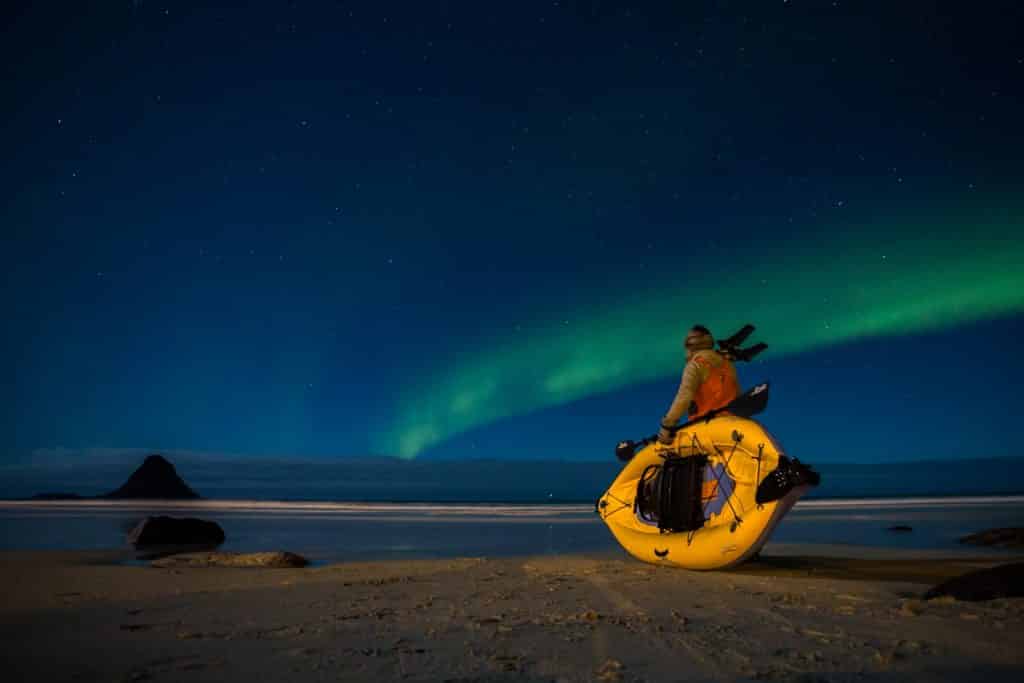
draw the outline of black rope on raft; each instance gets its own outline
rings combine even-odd
[[[724,459],[724,463],[721,472],[716,475],[716,491],[722,489],[722,478],[728,470],[729,465],[733,457],[740,442],[736,441],[729,455],[725,456],[720,448],[716,444],[712,444],[715,449]],[[732,511],[737,524],[741,524],[743,520],[741,515],[737,513],[731,502],[732,493],[725,497],[726,502]],[[707,508],[711,502],[711,498],[704,504],[705,518],[705,522],[709,519],[706,515]]]
[[[626,509],[630,509],[632,506],[628,504],[620,504],[619,506],[609,511],[606,511],[601,519],[606,519],[614,514]]]
[[[631,504],[627,503],[623,503],[618,507],[609,512],[603,513],[602,519],[606,519],[615,514],[623,510],[631,508]]]
[[[740,442],[735,442],[731,451],[729,455],[724,457],[724,470],[728,470],[732,458],[735,454],[737,448]],[[722,451],[715,446],[718,451],[721,456]]]
[[[733,514],[737,525],[742,523],[743,519],[737,512],[731,501],[732,493],[731,493],[725,498],[726,502]],[[716,477],[717,484],[721,489],[721,477],[725,474],[727,465],[723,466],[722,470]]]
[[[739,444],[738,440],[734,445],[732,450],[728,456],[724,456],[724,463],[720,472],[715,475],[716,479],[716,485],[718,490],[722,490],[722,478],[727,471],[730,462]],[[743,522],[742,516],[736,510],[732,503],[732,492],[724,498],[726,502],[733,514],[737,525]],[[714,443],[713,446],[718,453],[722,456],[722,451]],[[710,504],[710,499],[705,507]]]
[[[716,487],[716,491],[723,491],[722,482],[722,478],[727,471],[731,458],[735,453],[738,442],[734,446],[729,456],[725,456],[717,444],[711,443],[714,449],[724,460],[724,464],[720,472],[715,475]],[[725,496],[725,500],[733,514],[736,525],[743,523],[742,516],[736,510],[731,501],[732,495],[731,491],[728,496]],[[702,453],[707,454],[707,450],[703,446],[694,434],[693,439],[698,445]],[[707,507],[711,504],[711,499],[703,507],[705,522],[710,520],[707,514]],[[688,545],[692,540],[692,535],[696,531],[688,533]]]
[[[623,500],[608,492],[607,497],[612,499],[619,503],[623,507],[630,507],[634,504],[631,502]]]
[[[705,522],[710,521],[710,518],[707,513],[707,510],[711,503],[714,498],[709,498],[703,505],[703,510]],[[723,451],[715,444],[711,444],[719,456],[723,456]],[[718,489],[717,487],[720,487],[720,483],[716,476],[716,492],[717,494]]]
[[[612,515],[625,509],[632,507],[632,503],[623,500],[614,495],[609,492],[605,492],[605,497],[613,499],[621,505],[610,512],[603,512],[601,519],[606,519]]]
[[[757,462],[757,471],[755,479],[755,486],[760,486],[760,475],[761,463],[763,456],[764,443],[758,444],[758,454],[756,458]],[[757,502],[756,508],[759,510],[763,509],[763,504]]]

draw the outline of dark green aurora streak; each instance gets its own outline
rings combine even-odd
[[[1024,311],[1024,210],[972,205],[938,217],[921,213],[835,225],[830,232],[787,238],[768,254],[738,249],[722,272],[689,273],[638,286],[616,306],[579,311],[571,325],[553,321],[530,334],[484,348],[474,356],[425,378],[401,400],[401,409],[382,449],[410,458],[458,434],[492,422],[679,373],[683,363],[680,342],[685,326],[697,320],[724,334],[748,321],[758,324],[758,338],[770,342],[772,356],[795,354],[857,339],[925,332]]]

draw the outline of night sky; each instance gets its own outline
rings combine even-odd
[[[76,459],[92,449],[138,448],[314,458],[360,456],[606,459],[617,440],[650,435],[672,399],[684,361],[680,343],[689,325],[703,322],[721,337],[751,321],[770,348],[759,362],[739,367],[741,382],[773,381],[773,399],[762,420],[790,453],[815,463],[1024,455],[1009,430],[1024,410],[1024,8],[1020,3],[828,2],[491,3],[279,2],[198,3],[126,1],[5,6],[0,52],[4,73],[2,354],[10,369],[2,386],[0,457],[12,463],[54,453]]]

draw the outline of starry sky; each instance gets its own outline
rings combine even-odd
[[[42,453],[138,448],[317,458],[352,456],[596,460],[610,457],[615,441],[649,435],[672,400],[684,360],[680,340],[699,321],[722,337],[750,321],[770,350],[739,370],[742,384],[771,379],[773,399],[762,419],[791,453],[812,462],[872,462],[1024,455],[1005,429],[1024,409],[1024,236],[1024,48],[1024,11],[1018,3],[854,2],[287,2],[125,2],[21,4],[6,7],[0,43],[4,76],[3,232],[0,350],[10,370],[2,386],[0,462],[18,462]]]

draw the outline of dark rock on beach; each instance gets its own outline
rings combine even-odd
[[[164,516],[147,517],[137,524],[128,534],[127,542],[137,548],[157,546],[191,546],[214,547],[224,542],[225,535],[221,527],[215,522],[194,518],[175,518]]]
[[[307,559],[299,555],[289,552],[233,553],[201,552],[177,554],[155,560],[151,563],[153,567],[174,568],[229,567],[294,568],[306,567],[309,563]]]
[[[887,530],[891,532],[912,532],[912,527],[905,525],[896,525],[890,526]]]
[[[189,487],[177,473],[173,465],[160,455],[150,455],[121,487],[102,497],[110,499],[197,499],[201,497]]]
[[[947,596],[966,601],[979,601],[1024,596],[1024,563],[1010,563],[991,568],[971,572],[948,580],[932,588],[924,595],[925,599]]]
[[[1017,548],[1024,547],[1024,528],[998,528],[983,531],[963,537],[959,539],[960,543],[975,545]]]

